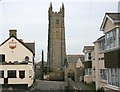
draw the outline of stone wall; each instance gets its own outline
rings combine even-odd
[[[80,86],[75,83],[72,79],[68,78],[68,90],[72,91],[71,90],[73,91],[71,92],[75,92],[80,90],[81,89]]]

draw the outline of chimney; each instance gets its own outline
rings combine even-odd
[[[15,29],[10,29],[9,32],[9,36],[12,36],[17,37],[17,30]]]

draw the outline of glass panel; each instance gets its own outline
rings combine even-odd
[[[4,71],[2,70],[0,70],[0,78],[4,78]]]
[[[104,39],[100,41],[100,51],[104,51],[105,49],[105,39]]]
[[[16,78],[16,70],[8,70],[8,78]]]
[[[25,79],[25,71],[19,71],[19,78],[23,79],[24,77]]]
[[[116,37],[116,29],[111,30],[110,32],[106,33],[105,37],[106,39],[105,44],[106,42],[106,50],[112,49],[112,48],[117,46],[116,43],[117,42]]]
[[[108,84],[115,86],[120,87],[120,69],[112,68],[110,69],[108,69]]]

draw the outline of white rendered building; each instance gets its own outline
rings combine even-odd
[[[31,42],[27,43],[23,42],[23,40],[17,38],[16,32],[18,31],[14,30],[10,30],[10,35],[8,39],[3,42],[0,46],[0,76],[1,74],[0,79],[0,83],[3,87],[7,87],[7,88],[11,87],[15,88],[13,87],[23,88],[25,87],[26,88],[30,87],[33,83],[34,79],[34,65],[35,49],[35,44],[34,42],[30,43]]]

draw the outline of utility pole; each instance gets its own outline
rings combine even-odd
[[[41,74],[41,78],[43,81],[44,77],[44,51],[42,49],[42,63],[41,70],[42,68]]]

